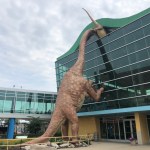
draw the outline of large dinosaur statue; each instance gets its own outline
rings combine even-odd
[[[25,144],[31,144],[47,142],[49,140],[45,137],[52,137],[56,132],[61,125],[62,125],[62,132],[63,136],[68,136],[68,121],[69,123],[70,121],[71,125],[72,136],[77,137],[79,128],[78,121],[77,112],[81,107],[84,101],[85,95],[87,94],[91,97],[97,101],[99,100],[102,92],[103,92],[104,88],[102,87],[96,91],[94,90],[92,86],[92,82],[83,78],[83,74],[85,47],[88,38],[92,35],[97,31],[99,33],[102,38],[103,34],[97,30],[101,29],[100,31],[102,30],[102,26],[96,23],[95,27],[97,27],[95,29],[91,29],[87,30],[84,32],[80,42],[79,50],[79,54],[76,62],[65,74],[61,83],[61,85],[59,89],[57,98],[56,102],[56,106],[52,116],[51,120],[47,129],[44,134],[36,139],[30,141]]]

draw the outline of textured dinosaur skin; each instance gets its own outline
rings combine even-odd
[[[69,121],[71,123],[71,127],[72,135],[73,136],[77,137],[79,128],[78,121],[77,112],[81,107],[87,94],[91,97],[97,102],[100,98],[102,92],[103,92],[104,88],[102,87],[98,90],[95,91],[92,86],[92,82],[83,78],[84,56],[85,50],[85,46],[88,38],[95,33],[96,33],[100,26],[96,26],[95,30],[91,29],[90,29],[84,32],[80,42],[78,59],[77,60],[75,64],[66,72],[62,80],[61,85],[59,89],[57,98],[56,102],[56,106],[52,116],[51,120],[47,129],[43,135],[34,140],[27,142],[27,144],[31,144],[47,142],[49,140],[43,137],[52,137],[57,131],[60,126],[62,126],[62,132],[63,136],[68,136],[68,125]]]

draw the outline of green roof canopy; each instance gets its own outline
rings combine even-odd
[[[150,13],[150,8],[147,9],[135,15],[129,17],[118,19],[104,18],[96,20],[99,23],[104,26],[109,27],[122,27],[138,19],[138,18],[142,18],[141,17],[146,15],[146,14]],[[67,56],[72,53],[78,48],[80,41],[81,38],[83,33],[88,29],[92,28],[93,27],[93,23],[90,23],[90,24],[86,26],[79,36],[74,44],[70,49],[70,50],[66,52],[66,53],[61,56],[56,59],[59,60]]]

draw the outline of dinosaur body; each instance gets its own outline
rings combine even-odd
[[[95,91],[92,86],[92,82],[87,80],[83,78],[84,57],[85,46],[88,38],[95,33],[95,30],[90,29],[86,31],[85,31],[81,39],[79,49],[79,53],[78,58],[76,62],[65,74],[61,83],[61,85],[59,89],[57,98],[56,102],[56,106],[49,125],[47,129],[44,134],[40,137],[34,140],[27,142],[29,144],[40,143],[48,141],[48,139],[43,138],[45,137],[49,137],[53,136],[61,125],[62,125],[62,132],[63,136],[68,136],[68,124],[70,121],[71,125],[72,135],[76,137],[78,136],[78,129],[79,131],[77,112],[81,107],[84,101],[85,97],[86,93],[87,94],[91,97],[97,101],[99,100],[100,96],[104,89],[100,88],[99,90]]]

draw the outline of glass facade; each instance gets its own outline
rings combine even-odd
[[[150,105],[150,14],[148,14],[135,21],[123,27],[116,29],[110,33],[107,34],[104,38],[100,39],[94,34],[88,41],[86,45],[85,58],[84,77],[88,79],[93,81],[96,87],[99,88],[101,83],[105,83],[105,90],[99,102],[93,102],[90,98],[86,98],[85,102],[80,111],[83,112],[87,112],[103,110],[125,108],[132,107],[145,106]],[[64,74],[75,62],[77,58],[78,54],[78,50],[69,55],[56,61],[56,69],[57,87],[59,88],[62,79]]]
[[[57,94],[57,93],[46,92],[30,91],[23,90],[9,89],[2,89],[1,87],[0,92],[0,113],[16,113],[33,114],[50,114],[53,112],[55,105]]]

